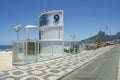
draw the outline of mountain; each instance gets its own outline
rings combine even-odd
[[[98,34],[87,39],[80,41],[85,44],[90,44],[95,43],[99,41],[103,42],[108,41],[113,41],[117,39],[120,39],[120,32],[119,32],[115,35],[106,35],[105,32],[101,31],[99,31]]]
[[[120,39],[120,33],[119,31],[116,35],[116,39]]]

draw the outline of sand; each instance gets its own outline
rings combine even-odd
[[[4,51],[0,51],[0,71],[2,71],[9,70],[13,68],[12,63],[12,51],[7,51],[9,52]]]

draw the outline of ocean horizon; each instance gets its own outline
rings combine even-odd
[[[12,49],[12,45],[0,45],[0,50]]]

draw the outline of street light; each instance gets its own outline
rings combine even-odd
[[[19,40],[19,36],[18,32],[19,32],[21,27],[22,26],[18,25],[14,27],[14,31],[17,32],[17,40]]]
[[[73,40],[74,41],[76,37],[75,33],[74,35],[71,35],[71,36]]]
[[[74,41],[76,37],[75,33],[74,35],[71,35],[71,36],[73,40],[73,54],[75,54],[75,46]]]

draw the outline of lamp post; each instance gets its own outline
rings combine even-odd
[[[18,32],[19,32],[21,27],[22,26],[18,25],[14,27],[14,31],[17,32],[17,40],[19,40],[19,36]]]
[[[75,54],[75,46],[74,41],[76,37],[75,33],[74,35],[71,35],[71,36],[73,40],[73,54]]]
[[[74,35],[71,35],[71,36],[73,40],[73,42],[76,37],[75,33]]]

